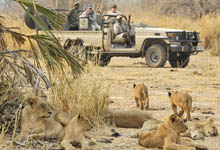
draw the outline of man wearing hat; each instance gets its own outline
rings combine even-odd
[[[67,22],[68,30],[79,30],[79,12],[80,14],[79,7],[79,1],[78,1],[73,4],[73,8],[67,15]]]
[[[97,24],[96,19],[96,12],[97,11],[93,10],[92,4],[89,4],[88,7],[88,9],[81,14],[80,17],[88,17],[89,21],[90,21],[92,30],[95,31],[97,30],[101,30],[101,27]]]
[[[116,18],[117,20],[113,27],[113,31],[115,35],[115,39],[121,39],[125,38],[126,40],[127,47],[130,48],[131,46],[131,38],[127,30],[122,24],[122,16],[120,15],[119,14]]]
[[[118,15],[122,15],[122,13],[117,10],[117,5],[115,4],[113,5],[112,6],[112,7],[110,11],[108,11],[107,15],[117,16]]]

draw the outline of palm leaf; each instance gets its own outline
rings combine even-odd
[[[20,4],[21,6],[25,11],[35,22],[44,32],[44,34],[40,35],[26,35],[20,34],[16,32],[11,31],[10,29],[4,28],[4,32],[7,32],[12,35],[16,42],[20,44],[22,44],[22,38],[27,38],[30,43],[31,46],[33,51],[34,57],[38,67],[41,68],[39,57],[37,52],[37,48],[38,48],[43,59],[46,64],[47,69],[49,74],[49,76],[51,76],[51,72],[54,68],[58,67],[60,69],[64,72],[63,67],[64,64],[68,64],[71,68],[73,76],[75,77],[83,71],[83,67],[79,64],[81,60],[71,55],[69,52],[65,51],[59,41],[49,29],[48,31],[48,25],[45,24],[43,20],[40,19],[39,14],[44,15],[49,21],[54,29],[58,29],[62,28],[64,19],[65,17],[61,14],[60,14],[55,11],[47,9],[37,4],[35,6],[32,1],[28,0],[13,0],[16,2]],[[34,45],[32,41],[36,41],[38,47],[36,47]],[[28,10],[31,10],[35,12],[33,16]],[[21,37],[20,39],[18,38]]]

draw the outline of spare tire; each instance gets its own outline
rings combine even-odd
[[[24,20],[27,27],[31,29],[35,29],[36,26],[34,21],[27,13],[26,11],[24,15]],[[28,9],[28,12],[33,15],[33,11],[30,9]]]
[[[24,18],[25,24],[26,24],[28,28],[32,29],[41,30],[41,29],[34,21],[25,11]],[[39,17],[37,19],[42,21],[46,24],[49,29],[53,29],[52,28],[49,22],[45,16],[41,14],[39,14]],[[33,11],[30,9],[28,9],[28,12],[32,15],[34,15]]]
[[[42,21],[47,25],[48,29],[50,29],[51,31],[52,28],[49,22],[45,16],[41,14],[40,14],[38,19],[41,21]],[[36,23],[35,28],[36,26],[36,30],[41,30],[41,29]]]

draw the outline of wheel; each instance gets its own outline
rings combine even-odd
[[[86,62],[87,62],[87,59],[88,55],[86,47],[83,45],[83,41],[82,40],[77,38],[78,39],[67,39],[65,42],[63,48],[64,46],[64,49],[76,57],[77,57]]]
[[[166,62],[167,56],[166,48],[160,44],[156,44],[151,46],[147,49],[145,56],[145,60],[147,64],[151,67],[162,67],[164,66]]]
[[[111,57],[110,56],[106,56],[102,55],[100,60],[99,65],[103,67],[108,65],[110,63],[111,59]]]
[[[185,68],[188,64],[190,60],[190,55],[186,53],[177,53],[179,54],[175,53],[172,53],[170,56],[169,62],[172,67],[175,68]]]

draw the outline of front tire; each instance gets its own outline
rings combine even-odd
[[[190,59],[190,55],[186,53],[174,53],[170,55],[170,57],[169,61],[170,65],[174,68],[185,68],[189,63]]]
[[[165,64],[167,59],[167,55],[166,48],[160,44],[156,44],[151,46],[147,49],[145,56],[145,60],[147,64],[151,67],[163,67]]]

